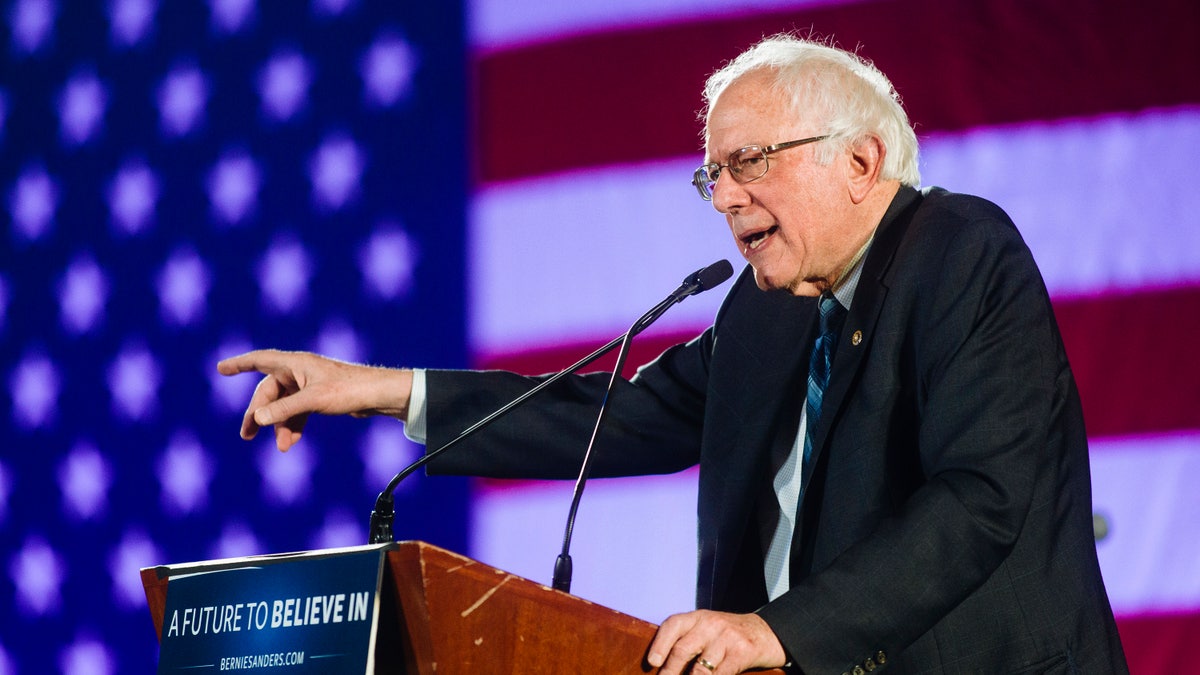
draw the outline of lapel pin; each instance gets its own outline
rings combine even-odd
[[[853,346],[858,346],[862,342],[863,336],[861,330],[855,330],[852,335],[851,341]]]

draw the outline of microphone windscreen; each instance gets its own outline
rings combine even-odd
[[[731,277],[733,272],[732,265],[726,260],[722,259],[701,270],[698,275],[698,280],[699,288],[698,292],[708,290],[722,283]]]

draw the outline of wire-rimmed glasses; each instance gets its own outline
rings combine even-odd
[[[703,200],[711,201],[713,197],[712,190],[724,169],[728,168],[733,179],[739,183],[752,182],[764,176],[769,168],[768,156],[773,153],[827,139],[830,135],[822,135],[780,143],[764,147],[757,145],[746,146],[730,153],[725,163],[711,163],[703,165],[694,172],[692,182]]]

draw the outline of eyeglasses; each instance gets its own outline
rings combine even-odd
[[[716,163],[705,164],[695,171],[692,181],[702,199],[710,202],[713,198],[712,191],[724,168],[729,168],[732,178],[739,183],[745,183],[757,180],[766,174],[769,167],[768,156],[773,153],[827,139],[830,135],[823,135],[775,144],[765,147],[754,145],[744,147],[731,153],[724,164]]]

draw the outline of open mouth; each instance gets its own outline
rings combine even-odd
[[[775,233],[779,229],[777,224],[768,229],[745,236],[741,240],[747,250],[756,250],[767,238]]]

